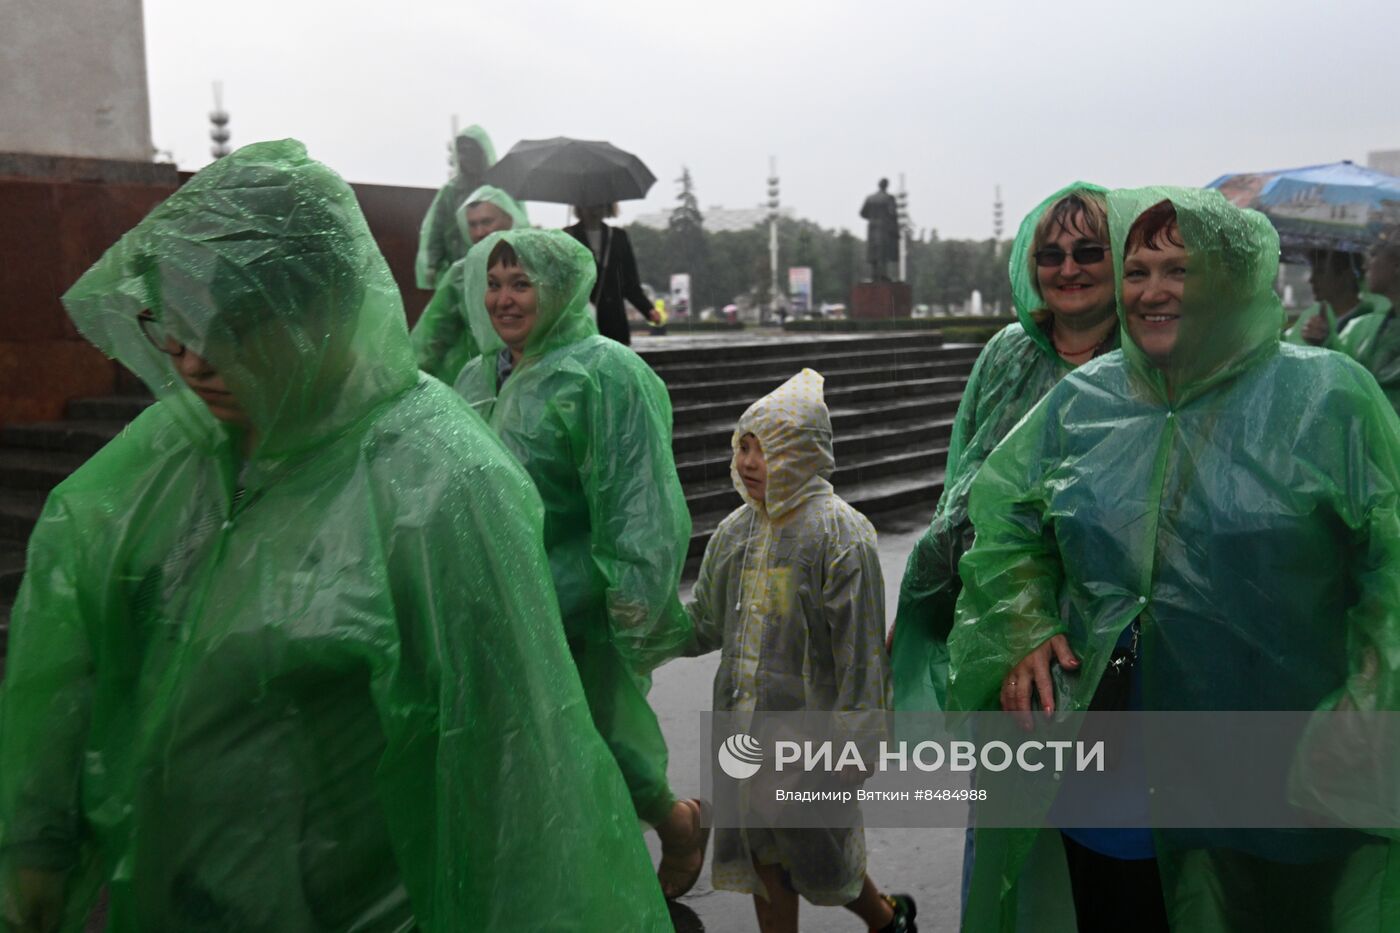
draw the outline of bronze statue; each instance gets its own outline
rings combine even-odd
[[[899,254],[900,223],[898,205],[895,197],[887,192],[888,179],[881,178],[878,184],[879,190],[866,198],[861,210],[861,216],[868,221],[867,234],[867,257],[870,281],[884,282],[896,280]]]

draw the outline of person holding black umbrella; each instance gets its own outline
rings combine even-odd
[[[630,332],[624,300],[630,303],[652,323],[660,324],[659,316],[642,288],[634,254],[627,231],[607,225],[604,219],[616,216],[617,206],[613,203],[601,205],[576,205],[573,209],[579,222],[563,229],[593,252],[597,271],[597,280],[590,298],[597,311],[597,324],[600,334],[626,345],[630,344]]]

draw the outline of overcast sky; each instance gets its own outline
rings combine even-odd
[[[690,167],[702,206],[750,207],[762,202],[770,154],[778,159],[783,204],[824,225],[864,231],[857,210],[880,176],[906,176],[913,222],[948,237],[990,237],[994,185],[1002,185],[1009,236],[1023,213],[1049,192],[1078,177],[1111,186],[1207,183],[1220,174],[1352,159],[1363,164],[1368,150],[1400,147],[1400,2],[1198,0],[1164,2],[941,0],[709,0],[569,3],[540,0],[217,0],[144,0],[154,143],[190,170],[209,162],[210,81],[222,79],[235,145],[292,135],[351,181],[425,186],[442,184],[451,117],[485,126],[502,154],[518,139],[564,135],[608,140],[641,156],[659,178],[647,201],[625,203],[623,218],[672,206],[681,165]],[[530,205],[535,223],[561,224],[564,207]]]

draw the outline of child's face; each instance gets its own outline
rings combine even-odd
[[[767,465],[759,440],[751,433],[746,433],[740,438],[739,451],[736,457],[736,468],[751,498],[762,503],[765,499],[767,475]]]

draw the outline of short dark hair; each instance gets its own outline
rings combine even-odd
[[[1362,255],[1342,250],[1316,249],[1309,252],[1309,264],[1315,269],[1324,269],[1333,274],[1338,275],[1348,273],[1354,277],[1359,277],[1363,264]]]
[[[1125,255],[1139,248],[1159,249],[1168,244],[1182,248],[1186,246],[1180,232],[1176,208],[1170,200],[1163,200],[1145,210],[1133,224],[1128,233],[1124,249]]]
[[[514,266],[518,267],[522,265],[516,252],[509,241],[502,239],[494,247],[488,257],[487,268],[490,269],[499,266]]]

